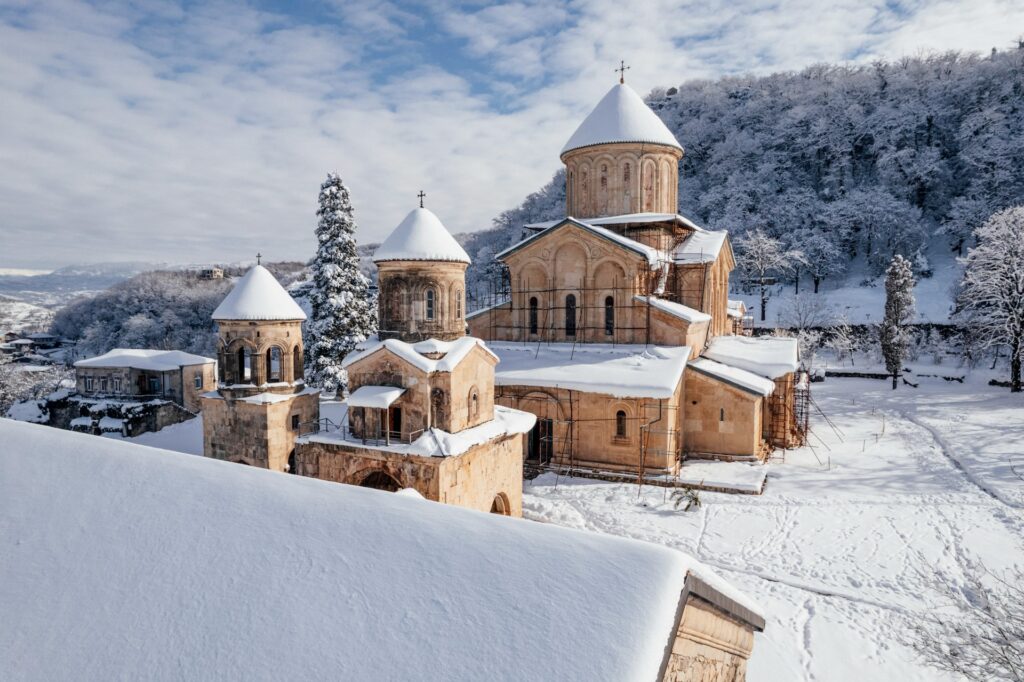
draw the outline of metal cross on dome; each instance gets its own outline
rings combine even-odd
[[[258,252],[257,255],[257,265],[260,265],[261,263],[261,257],[262,257],[261,253]]]
[[[620,67],[614,70],[620,73],[620,84],[624,84],[624,72],[632,67],[625,65],[624,60],[620,60]]]
[[[424,208],[424,204],[423,200],[426,195],[421,189],[418,195],[420,208]]]

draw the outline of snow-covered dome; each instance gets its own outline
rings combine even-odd
[[[448,261],[470,263],[470,257],[447,230],[436,215],[427,209],[421,207],[412,210],[378,248],[373,255],[373,262],[400,260]]]
[[[561,154],[577,149],[594,145],[623,142],[643,142],[660,144],[682,149],[680,144],[658,116],[653,112],[636,92],[627,85],[620,83],[614,86],[601,100],[594,109],[580,125],[563,148]]]
[[[258,320],[262,321],[281,320],[306,320],[306,314],[269,271],[261,265],[256,265],[242,277],[213,313],[212,320]]]

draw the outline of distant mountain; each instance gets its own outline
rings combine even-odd
[[[81,295],[94,294],[142,272],[164,267],[160,264],[137,262],[117,262],[67,266],[46,274],[32,275],[0,275],[0,294],[8,298],[46,308],[56,308]]]

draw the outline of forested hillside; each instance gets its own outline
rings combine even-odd
[[[995,211],[1024,201],[1024,48],[982,56],[949,53],[860,66],[815,65],[800,72],[694,81],[650,93],[648,101],[686,149],[680,176],[680,211],[712,229],[729,229],[734,239],[756,226],[800,249],[827,279],[851,267],[863,269],[866,276],[877,276],[896,252],[909,257],[920,274],[928,274],[930,258],[969,246],[971,232]],[[473,260],[467,289],[472,292],[486,290],[492,254],[519,239],[522,223],[559,217],[564,213],[564,179],[559,172],[549,184],[494,220],[494,229],[464,237]]]

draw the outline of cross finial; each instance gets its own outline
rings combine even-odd
[[[427,195],[421,189],[418,195],[420,208],[424,208],[424,197]]]
[[[632,67],[625,65],[624,60],[620,60],[620,67],[614,70],[620,73],[620,84],[624,84],[624,72]]]
[[[257,256],[257,265],[260,265],[262,256],[258,251]]]

